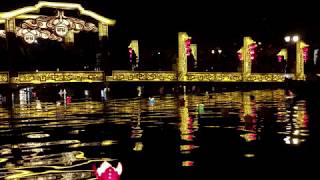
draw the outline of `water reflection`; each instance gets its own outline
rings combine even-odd
[[[0,149],[0,178],[51,179],[82,179],[95,178],[92,168],[92,164],[97,164],[107,160],[115,165],[119,161],[123,162],[124,172],[122,179],[151,178],[141,174],[140,168],[147,168],[156,173],[161,172],[157,167],[165,166],[176,171],[177,176],[193,167],[200,169],[213,166],[212,162],[222,162],[252,160],[258,161],[270,158],[286,157],[290,158],[295,157],[297,151],[291,148],[302,146],[308,142],[310,125],[309,116],[306,110],[307,101],[287,97],[284,90],[258,90],[242,92],[238,91],[176,96],[170,95],[154,96],[154,102],[151,106],[149,98],[115,99],[109,99],[104,102],[74,102],[66,106],[62,106],[54,102],[41,102],[42,109],[38,108],[36,102],[16,104],[12,112],[0,106],[0,134],[2,138]],[[284,153],[289,151],[294,153]]]
[[[196,112],[193,117],[191,116],[190,115],[188,107],[189,103],[188,96],[184,95],[183,97],[179,97],[178,105],[179,109],[179,114],[181,121],[180,125],[181,137],[181,141],[180,148],[181,154],[191,154],[193,150],[197,147],[195,144],[195,133],[198,129],[198,120]],[[191,158],[186,156],[186,160],[183,159],[182,164],[182,166],[193,166],[194,162],[187,158]]]

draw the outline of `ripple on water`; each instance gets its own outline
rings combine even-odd
[[[141,163],[147,162],[145,158],[150,158],[150,167],[163,159],[165,165],[190,166],[199,166],[201,170],[201,164],[198,160],[210,158],[216,149],[221,157],[232,155],[228,148],[224,154],[224,146],[215,146],[212,137],[222,138],[221,145],[228,144],[232,141],[235,150],[241,149],[241,153],[236,153],[240,159],[255,159],[256,144],[261,142],[263,131],[267,127],[266,118],[274,118],[271,130],[275,135],[276,141],[289,145],[281,146],[275,145],[280,151],[282,147],[293,148],[303,145],[306,138],[309,134],[307,114],[304,102],[299,101],[292,111],[289,107],[283,90],[266,90],[258,91],[211,93],[211,97],[199,95],[190,95],[184,96],[185,102],[182,106],[176,97],[164,98],[156,98],[156,104],[151,107],[147,105],[147,98],[124,99],[109,99],[106,103],[94,102],[84,102],[74,103],[65,108],[49,104],[48,111],[36,111],[34,107],[15,109],[14,128],[11,127],[11,119],[0,122],[0,137],[4,137],[0,150],[1,157],[0,162],[5,168],[1,169],[0,178],[27,179],[86,179],[95,178],[91,171],[93,163],[100,164],[103,159],[111,156],[115,161],[129,157],[126,161],[131,161],[123,167],[134,169],[127,174],[131,180],[131,173],[136,170],[140,171]],[[204,104],[204,113],[198,113],[197,104]],[[257,113],[252,120],[244,119],[244,115]],[[153,163],[153,158],[159,157],[159,150],[163,156]],[[171,161],[170,157],[177,157],[179,163]],[[258,158],[265,155],[260,153]],[[202,166],[209,166],[211,162]]]
[[[48,134],[29,134],[28,136],[27,134],[27,138],[33,139],[37,139],[49,137],[51,136]]]

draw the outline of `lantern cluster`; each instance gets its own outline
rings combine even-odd
[[[190,56],[191,54],[191,46],[190,48],[191,43],[191,39],[189,37],[186,41],[185,39],[185,51],[187,56]]]

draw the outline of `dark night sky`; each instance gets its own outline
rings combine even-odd
[[[142,39],[149,40],[156,35],[160,39],[167,36],[173,39],[178,31],[188,31],[194,38],[205,41],[209,41],[216,40],[221,42],[231,40],[236,40],[240,38],[244,35],[251,35],[257,39],[273,41],[283,37],[288,32],[296,32],[302,35],[307,39],[311,39],[320,40],[318,36],[320,29],[320,17],[317,13],[317,8],[314,2],[280,2],[275,0],[254,2],[247,1],[243,2],[235,2],[230,0],[216,1],[198,0],[193,3],[189,1],[170,1],[166,0],[145,2],[110,0],[65,0],[69,2],[81,3],[84,8],[92,10],[100,14],[117,20],[117,26],[112,28],[114,35],[130,39]],[[28,5],[32,5],[38,2],[34,0],[23,1],[19,0],[1,0],[0,11],[6,11],[21,7]]]
[[[231,55],[225,59],[236,58],[236,56],[232,57],[235,53],[242,45],[242,36],[252,36],[254,40],[263,42],[264,46],[274,50],[277,48],[283,47],[284,43],[283,37],[289,33],[298,33],[309,44],[315,47],[319,48],[320,36],[320,15],[318,15],[318,8],[315,2],[299,1],[301,2],[280,2],[279,0],[257,1],[253,2],[247,1],[221,0],[217,1],[199,0],[195,0],[191,2],[187,0],[183,0],[134,1],[108,0],[64,0],[68,2],[80,3],[86,9],[94,11],[104,16],[117,20],[116,25],[110,29],[110,33],[111,57],[112,61],[111,66],[115,69],[129,68],[128,63],[127,47],[131,39],[138,39],[140,48],[145,54],[141,53],[141,59],[146,61],[140,63],[151,67],[155,64],[155,60],[152,54],[157,51],[176,50],[177,44],[177,32],[186,31],[192,38],[192,42],[199,44],[199,60],[202,52],[207,52],[207,49],[214,48],[220,48],[225,49],[226,54]],[[0,12],[8,11],[29,5],[37,4],[38,0],[0,0]],[[91,47],[92,53],[88,50],[87,43],[81,43],[81,48],[85,48],[88,55],[84,59],[95,59],[95,48]],[[162,58],[175,61],[174,56]],[[163,62],[157,56],[157,62]],[[168,61],[166,67],[173,63]],[[202,59],[207,59],[207,56],[203,55]]]

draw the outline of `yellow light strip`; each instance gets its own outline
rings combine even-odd
[[[35,19],[39,17],[40,16],[42,15],[28,14],[22,14],[24,15],[20,15],[14,18],[19,19]]]
[[[38,9],[39,9],[43,7],[53,8],[57,8],[61,9],[70,10],[76,9],[80,10],[84,10],[84,9],[80,4],[74,3],[57,2],[40,1],[34,6]]]
[[[35,19],[39,17],[40,16],[42,15],[28,14],[22,14],[24,15],[19,15],[14,18],[17,19]],[[5,19],[0,19],[0,24],[4,24],[5,23]]]
[[[8,19],[19,16],[25,14],[38,11],[42,8],[44,7],[51,8],[55,8],[68,10],[72,10],[76,9],[80,11],[80,15],[81,14],[92,17],[92,18],[97,20],[102,23],[108,25],[114,25],[116,21],[102,16],[94,12],[87,10],[86,10],[79,4],[74,3],[54,2],[40,1],[34,6],[29,6],[15,10],[8,12],[4,12],[0,13],[0,18],[1,22],[0,23],[2,23],[3,19]]]
[[[104,39],[102,38],[104,37],[108,37],[108,26],[104,24],[102,24],[101,21],[98,25],[99,39],[100,40]]]
[[[31,12],[33,12],[39,10],[35,7],[30,6],[26,7],[15,10],[8,12],[0,13],[0,18],[3,19],[9,19],[13,17],[15,17],[19,15],[24,14]]]
[[[85,10],[81,11],[80,9],[80,13],[87,16],[91,17],[101,22],[102,22],[107,25],[111,25],[111,26],[115,25],[116,21],[108,18],[106,18],[94,12],[87,10]]]

